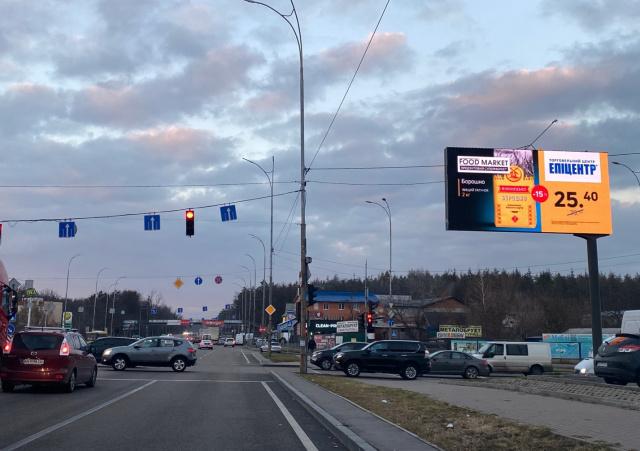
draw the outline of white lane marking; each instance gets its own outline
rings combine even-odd
[[[98,411],[127,397],[150,386],[156,382],[156,380],[151,380],[150,382],[99,405],[54,425],[40,431],[25,438],[2,449],[1,451],[10,451],[15,450],[49,434],[74,422]]]
[[[251,363],[244,352],[242,350],[241,352],[247,363],[247,364],[251,364]]]
[[[304,431],[299,425],[284,405],[266,383],[262,381],[262,384],[265,389],[279,408],[284,416],[287,420],[297,436],[307,451],[318,451],[318,450]]]
[[[202,382],[225,383],[260,383],[264,382],[271,383],[274,381],[250,380],[221,380],[199,379],[174,379],[170,380],[153,380],[159,382]],[[106,378],[102,379],[100,378],[97,380],[104,381],[150,381],[153,379],[137,379],[115,378]]]

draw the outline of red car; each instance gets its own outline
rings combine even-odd
[[[12,341],[5,342],[2,349],[2,360],[0,366],[0,375],[2,391],[11,392],[18,384],[41,385],[55,384],[62,386],[66,392],[73,392],[79,383],[84,384],[88,387],[92,387],[96,384],[97,372],[96,358],[88,352],[88,347],[82,336],[76,332],[53,328],[34,328],[17,333]]]

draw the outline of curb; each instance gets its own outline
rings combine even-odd
[[[278,367],[276,368],[285,367],[297,367],[300,365],[295,362],[284,362],[280,363],[272,362],[265,358],[259,353],[254,351],[250,351],[255,359],[258,361],[261,366],[266,367]]]
[[[282,386],[287,391],[299,401],[302,405],[311,415],[336,436],[345,447],[352,451],[376,451],[376,449],[354,432],[311,400],[308,397],[292,386],[272,370],[271,373]]]

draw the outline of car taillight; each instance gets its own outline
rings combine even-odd
[[[628,345],[625,345],[618,348],[618,352],[633,352],[640,351],[640,345],[637,345],[632,344]]]
[[[70,352],[70,348],[65,338],[62,343],[59,354],[61,356],[68,356]]]
[[[3,354],[8,354],[11,352],[12,346],[12,341],[9,341],[8,339],[3,347]]]
[[[195,348],[189,347],[188,350],[189,353],[194,353],[196,352]]]

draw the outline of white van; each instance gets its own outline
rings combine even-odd
[[[626,334],[631,334],[640,335],[640,310],[628,310],[623,313],[623,317],[621,327],[621,333]]]
[[[488,363],[492,372],[501,372],[532,374],[541,374],[546,371],[552,371],[552,364],[550,347],[548,343],[532,342],[521,342],[491,341],[482,346],[474,356],[486,360]]]

